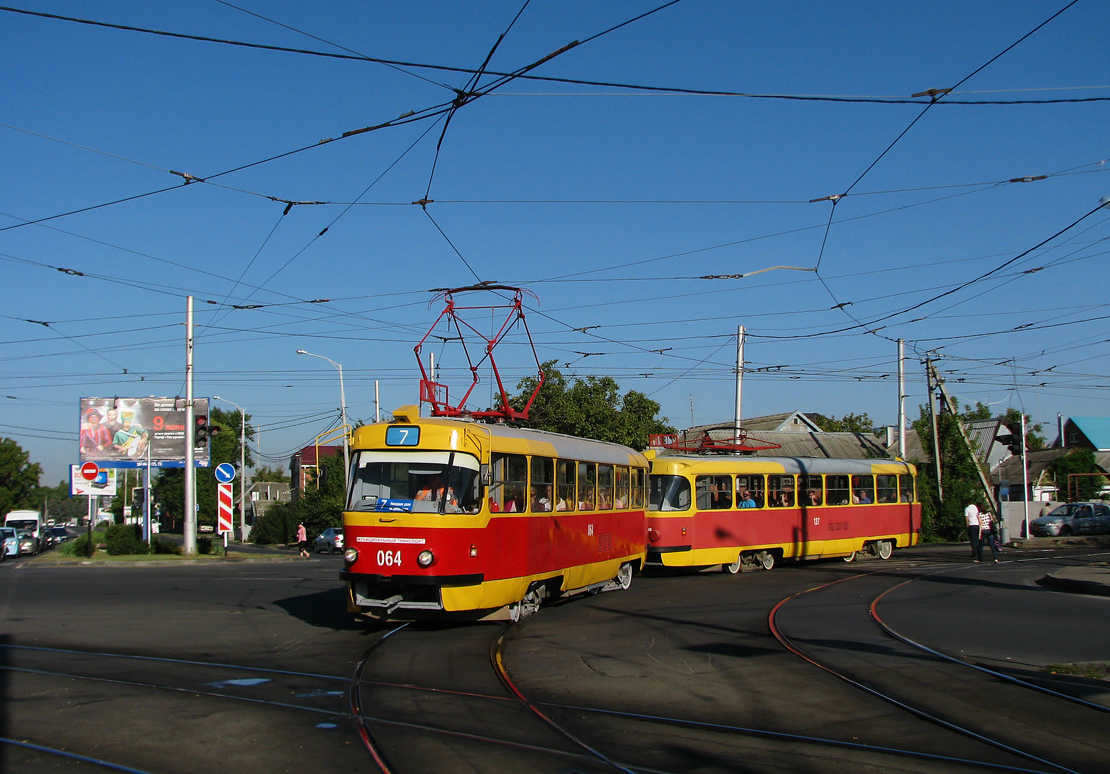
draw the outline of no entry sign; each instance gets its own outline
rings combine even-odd
[[[96,479],[100,471],[99,466],[93,462],[85,462],[80,469],[80,473],[83,479],[90,482]]]

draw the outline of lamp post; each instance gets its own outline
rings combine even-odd
[[[246,493],[245,476],[246,472],[245,463],[245,412],[242,407],[234,402],[218,396],[212,396],[214,400],[219,400],[230,404],[236,407],[241,413],[240,452],[240,540],[245,542],[246,538],[245,519],[245,497]]]
[[[326,357],[318,355],[302,350],[296,350],[297,355],[305,355],[325,360],[337,369],[339,375],[341,407],[341,420],[344,430],[343,441],[344,457],[345,489],[349,489],[349,447],[348,443],[349,433],[346,410],[342,365]],[[317,458],[318,474],[319,470],[320,460]]]

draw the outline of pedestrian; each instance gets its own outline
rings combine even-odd
[[[307,531],[303,523],[299,523],[297,530],[297,538],[299,549],[299,553],[300,557],[308,559],[310,556],[308,549]]]
[[[998,549],[993,531],[993,518],[989,511],[984,510],[979,513],[980,531],[980,543],[985,541],[990,548],[992,557],[994,563],[998,563]]]
[[[974,562],[979,563],[982,557],[981,531],[980,514],[977,504],[972,501],[965,509],[966,528],[972,552]]]

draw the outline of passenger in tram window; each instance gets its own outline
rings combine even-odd
[[[744,489],[740,493],[739,497],[738,508],[755,508],[758,506],[748,490]]]
[[[854,501],[860,504],[871,504],[872,502],[867,491],[862,489],[858,491],[858,494]]]
[[[810,506],[821,506],[821,497],[820,492],[810,489],[812,490],[808,490],[808,498]]]
[[[533,512],[547,512],[552,510],[551,505],[552,487],[548,485],[544,487],[533,487],[533,495],[531,507]]]

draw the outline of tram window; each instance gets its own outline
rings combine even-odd
[[[763,475],[738,475],[736,478],[736,490],[738,494],[737,507],[763,507],[765,501],[764,496],[765,487]],[[750,496],[747,498],[756,504],[753,506],[745,506],[745,491]]]
[[[598,497],[597,506],[599,510],[612,510],[613,506],[614,492],[614,466],[610,465],[600,464],[597,467],[598,485]]]
[[[631,472],[632,476],[632,507],[637,508],[644,508],[644,500],[645,470],[641,468],[633,468]]]
[[[898,483],[896,475],[876,475],[877,497],[876,501],[880,503],[890,503],[897,502],[898,496]]]
[[[769,493],[768,504],[772,507],[793,507],[795,503],[795,484],[793,475],[769,475],[768,480],[768,487]]]
[[[874,477],[871,475],[859,475],[857,476],[852,476],[852,481],[853,503],[866,504],[872,504],[875,500]]]
[[[556,460],[556,492],[555,511],[574,511],[577,500],[575,482],[575,462],[567,460]]]
[[[649,511],[680,511],[689,510],[691,503],[691,490],[689,480],[681,476],[667,475],[649,475]]]
[[[907,474],[901,474],[898,477],[899,479],[900,501],[907,503],[914,502],[915,498],[915,483],[914,476]]]
[[[852,496],[850,484],[850,477],[846,475],[828,475],[825,477],[826,487],[826,502],[830,505],[849,505],[852,501]]]
[[[597,488],[596,463],[579,462],[577,467],[578,471],[577,477],[578,481],[579,510],[594,510],[596,505]]]
[[[724,475],[722,476],[698,476],[695,481],[695,487],[697,494],[697,502],[699,510],[727,509],[732,508],[732,476]]]
[[[822,477],[819,475],[805,475],[799,477],[799,485],[802,491],[800,501],[801,505],[810,507],[823,505]]]
[[[467,455],[439,453],[417,455],[407,454],[402,461],[377,452],[358,452],[352,466],[353,479],[348,509],[355,511],[396,510],[424,513],[476,513],[479,509],[480,503],[477,460]]]
[[[614,507],[620,509],[630,507],[631,503],[630,494],[630,489],[631,481],[629,468],[625,466],[619,466],[615,468],[616,482]]]
[[[542,457],[531,457],[531,488],[530,507],[533,512],[547,512],[553,510],[554,490],[554,460]]]
[[[492,482],[489,489],[489,507],[492,512],[522,512],[525,507],[524,493],[527,489],[527,460],[523,455],[495,454],[492,457]]]

